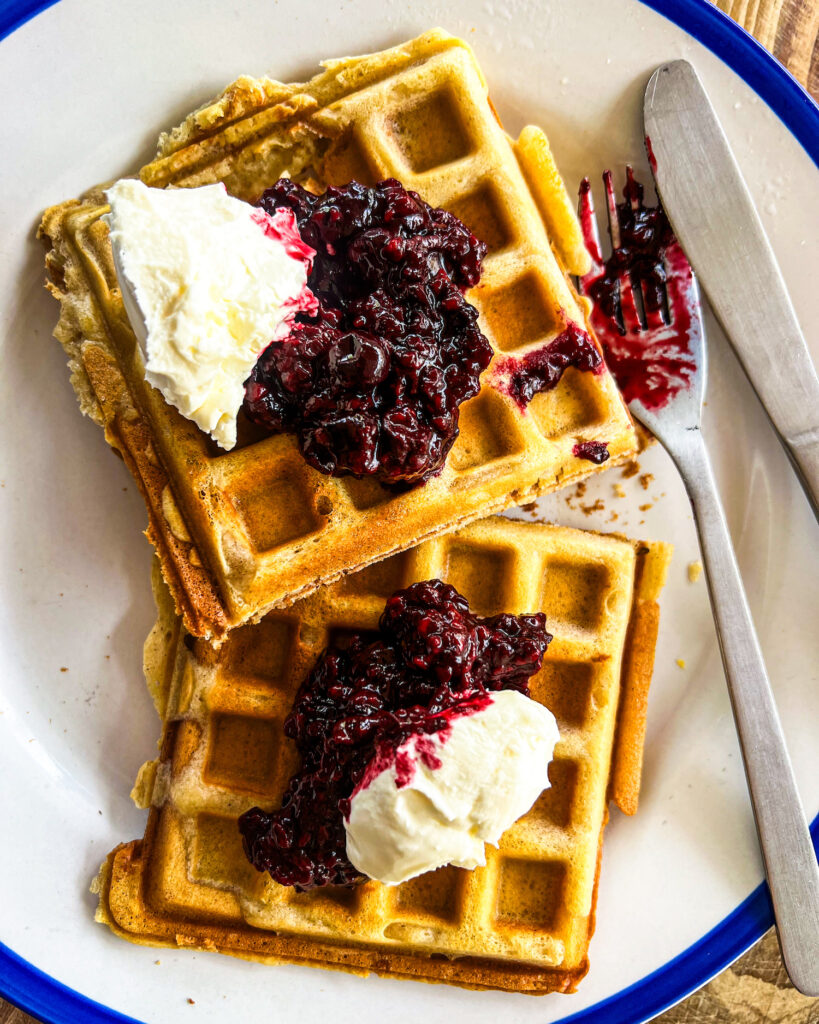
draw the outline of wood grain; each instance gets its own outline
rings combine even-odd
[[[719,0],[718,6],[758,39],[811,93],[816,99],[819,95],[819,4],[814,0]]]
[[[775,934],[772,930],[743,957],[708,984],[679,1005],[657,1018],[658,1024],[819,1024],[819,1000],[806,999],[792,988],[782,965]],[[810,92],[815,99],[819,99],[819,0],[717,0],[717,6],[758,39]],[[0,1024],[36,1024],[34,1019],[0,999]]]

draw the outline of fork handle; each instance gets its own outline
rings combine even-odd
[[[699,429],[688,429],[675,457],[691,501],[701,546],[717,633],[775,914],[783,960],[794,986],[806,995],[819,996],[819,868],[792,769],[772,691],[766,671],[704,441]]]

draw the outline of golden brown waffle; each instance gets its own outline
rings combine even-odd
[[[143,767],[134,794],[140,805],[152,807],[144,839],[118,847],[102,867],[98,918],[124,937],[138,943],[189,946],[265,961],[284,961],[534,993],[573,990],[588,968],[587,951],[593,927],[600,850],[609,797],[628,813],[636,811],[648,690],[658,623],[658,601],[671,549],[578,531],[496,518],[485,520],[377,564],[284,610],[273,610],[259,623],[238,628],[219,649],[187,637],[164,587],[157,588],[160,617],[146,645],[146,673],[165,725],[159,760]],[[461,590],[477,613],[546,611],[554,638],[530,692],[556,714],[561,734],[550,770],[551,783],[530,812],[503,836],[499,852],[488,846],[487,865],[472,872],[448,867],[392,888],[371,881],[357,888],[329,888],[301,894],[256,871],[243,856],[236,818],[251,806],[276,807],[299,758],[291,741],[283,738],[282,725],[299,684],[326,644],[350,631],[375,628],[387,595],[413,581],[441,576]]]
[[[597,375],[569,369],[556,389],[536,396],[525,412],[493,385],[493,366],[484,375],[482,393],[461,407],[461,434],[440,477],[398,496],[371,480],[328,478],[304,464],[293,435],[265,436],[240,416],[238,448],[226,454],[145,383],[142,360],[122,305],[113,266],[102,189],[47,210],[40,230],[48,246],[49,288],[62,302],[56,334],[68,353],[73,382],[83,410],[104,426],[107,440],[122,456],[138,482],[149,509],[148,536],[156,546],[164,574],[188,629],[195,635],[221,638],[230,628],[305,595],[321,585],[425,539],[587,476],[598,467],[571,454],[577,440],[606,440],[613,461],[634,453],[637,443],[632,422],[608,371]],[[321,185],[395,176],[427,200],[457,213],[490,247],[481,284],[469,293],[496,353],[522,355],[551,341],[569,320],[583,324],[584,311],[564,271],[583,272],[587,259],[574,212],[542,131],[529,127],[513,143],[498,123],[472,50],[460,41],[437,30],[397,48],[373,56],[335,61],[309,83],[288,85],[243,77],[160,141],[159,157],[138,173],[149,186],[196,186],[223,180],[231,193],[250,201],[284,173]]]

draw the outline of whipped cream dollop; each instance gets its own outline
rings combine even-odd
[[[112,209],[106,217],[126,308],[142,349],[146,379],[172,404],[227,450],[236,444],[236,417],[244,398],[244,383],[262,351],[273,341],[288,336],[297,311],[315,312],[317,304],[306,283],[315,252],[300,239],[292,210],[280,209],[272,215],[228,195],[222,184],[176,189],[151,188],[137,180],[122,179],[105,192]],[[135,297],[143,323],[136,323],[131,296]]]
[[[393,752],[377,754],[351,799],[349,817],[345,820],[347,856],[356,869],[371,878],[393,885],[447,864],[470,869],[485,864],[485,842],[496,846],[502,834],[530,808],[549,783],[548,768],[559,736],[555,718],[547,708],[518,692],[507,689],[447,710],[448,725],[439,733],[413,735]]]

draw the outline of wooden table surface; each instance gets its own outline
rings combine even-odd
[[[707,985],[680,1004],[656,1019],[659,1024],[810,1024],[819,1024],[819,1001],[803,997],[792,988],[782,965],[775,934],[772,929],[744,956]],[[819,100],[819,0],[715,0],[718,6],[752,34]],[[0,1024],[34,1024],[34,1019],[0,999]]]

